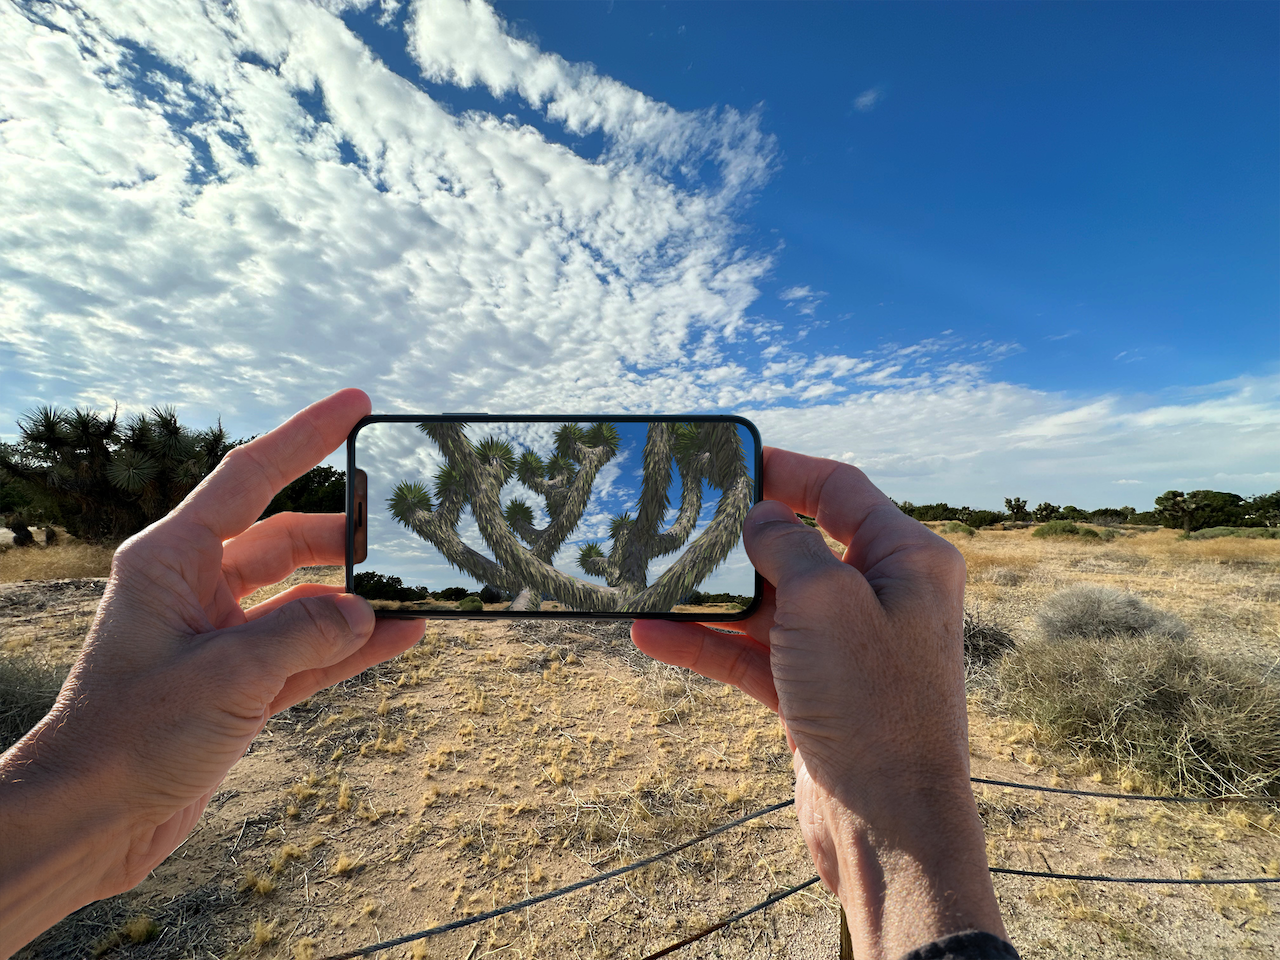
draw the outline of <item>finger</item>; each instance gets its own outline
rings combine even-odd
[[[768,582],[781,590],[787,580],[807,581],[822,573],[830,573],[835,568],[845,568],[844,564],[834,556],[820,532],[802,522],[788,505],[775,500],[765,500],[755,505],[748,514],[744,526],[744,546],[753,565]]]
[[[881,522],[915,524],[855,466],[835,461],[813,457],[767,446],[764,451],[764,495],[766,499],[781,501],[797,512],[814,518],[822,528],[842,544],[850,545],[859,529],[874,516]]]
[[[224,541],[244,531],[256,521],[276,493],[334,451],[345,439],[358,420],[370,412],[370,400],[361,390],[347,389],[339,392],[306,408],[272,431],[228,453],[218,468],[199,485],[178,509],[178,514],[206,528]]]
[[[289,602],[307,597],[337,595],[345,592],[344,586],[313,583],[302,583],[291,587],[254,605],[245,611],[246,620],[255,620],[270,613]]]
[[[271,704],[271,712],[276,713],[312,696],[317,692],[356,675],[373,666],[398,656],[421,639],[425,628],[425,620],[397,620],[386,619],[378,621],[369,640],[357,650],[338,663],[294,674],[287,681]]]
[[[772,676],[768,648],[741,634],[722,633],[698,623],[647,619],[635,621],[632,626],[632,640],[641,651],[660,661],[689,669],[709,678],[732,685],[776,712],[778,708],[778,699]]]
[[[212,655],[234,665],[240,678],[237,684],[244,696],[259,704],[272,703],[292,675],[319,670],[341,662],[361,648],[369,639],[375,627],[375,616],[367,601],[352,594],[306,596],[283,604],[239,626],[220,631],[210,649]]]
[[[302,566],[321,565],[339,566],[345,563],[345,514],[279,513],[258,522],[223,545],[222,571],[231,590],[237,598],[244,597],[261,587],[279,582]]]
[[[774,623],[776,608],[776,589],[769,581],[762,581],[761,602],[750,616],[742,620],[715,622],[707,625],[718,630],[745,634],[757,643],[769,647],[769,633]]]

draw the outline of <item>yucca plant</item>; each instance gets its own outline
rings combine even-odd
[[[215,467],[232,445],[220,425],[198,432],[182,425],[174,408],[157,406],[122,423],[116,412],[107,416],[86,408],[67,409],[43,405],[19,417],[20,441],[0,451],[0,470],[27,488],[32,498],[32,509],[48,520],[60,520],[72,535],[91,542],[120,541],[166,515]]]

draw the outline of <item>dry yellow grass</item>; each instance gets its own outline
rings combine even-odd
[[[1180,539],[1178,532],[1164,529],[1146,532],[1123,531],[1112,542],[1082,542],[1075,538],[1032,539],[1030,530],[982,531],[974,537],[952,539],[964,555],[969,569],[969,602],[987,609],[1017,634],[1035,634],[1034,611],[1047,596],[1068,585],[1087,582],[1134,593],[1153,605],[1177,615],[1189,625],[1195,640],[1222,654],[1269,667],[1280,655],[1280,541],[1227,538],[1198,541]]]
[[[114,549],[74,540],[65,540],[50,547],[41,546],[0,548],[0,583],[20,582],[26,580],[103,577],[108,576]]]

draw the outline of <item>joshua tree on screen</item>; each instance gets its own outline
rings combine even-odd
[[[715,569],[737,542],[752,499],[752,484],[736,426],[731,423],[684,424],[659,422],[650,424],[643,455],[642,491],[634,512],[613,517],[608,551],[595,542],[580,549],[578,563],[586,573],[606,579],[606,587],[556,570],[550,561],[581,522],[598,471],[617,454],[619,438],[612,424],[597,424],[588,431],[569,423],[557,430],[555,454],[544,460],[530,450],[517,457],[509,444],[491,438],[472,444],[458,423],[424,424],[421,429],[434,440],[447,461],[434,478],[435,499],[423,482],[401,481],[389,501],[390,512],[400,523],[435,545],[456,568],[516,595],[513,608],[535,609],[544,593],[574,609],[589,611],[667,611]],[[676,562],[650,584],[647,571],[651,560],[679,551],[689,541],[701,510],[704,483],[723,493],[711,523]],[[533,508],[521,498],[500,504],[500,490],[513,475],[543,500],[549,521],[545,527],[535,528]],[[464,544],[456,531],[464,508],[469,507],[496,562]],[[681,500],[675,519],[665,527],[673,469],[680,475]]]

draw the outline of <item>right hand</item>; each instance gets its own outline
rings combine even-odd
[[[731,634],[699,624],[639,619],[633,627],[633,641],[649,655],[734,685],[778,711],[794,750],[798,813],[807,844],[825,882],[845,903],[859,956],[895,955],[943,934],[974,925],[1003,935],[986,867],[982,833],[968,781],[967,723],[962,644],[964,563],[959,551],[905,515],[853,466],[765,448],[765,501],[752,508],[744,527],[744,545],[766,583],[763,606]],[[846,548],[837,559],[818,531],[800,522],[795,512],[811,516]],[[900,883],[928,895],[895,899],[888,889]]]

